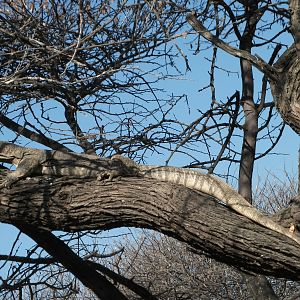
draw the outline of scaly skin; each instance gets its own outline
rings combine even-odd
[[[43,150],[23,147],[10,143],[0,141],[0,162],[11,163],[17,167],[15,171],[8,174],[4,182],[0,183],[0,188],[6,187],[9,188],[12,184],[25,177],[37,175],[64,176],[71,176],[83,178],[97,178],[101,180],[108,178],[109,179],[122,175],[122,168],[121,164],[117,162],[113,162],[109,159],[91,155],[57,151]]]
[[[130,169],[134,170],[132,173],[142,177],[155,179],[156,180],[182,185],[188,188],[202,192],[212,196],[224,203],[235,211],[253,221],[269,229],[284,235],[292,239],[300,245],[300,237],[296,235],[296,233],[288,229],[283,227],[258,210],[254,207],[236,191],[230,186],[221,180],[211,175],[192,170],[180,168],[145,165],[136,164],[133,160],[115,154],[112,159],[120,160]]]
[[[116,155],[111,160],[91,155],[80,154],[27,148],[0,141],[0,162],[6,162],[14,164],[17,168],[16,171],[10,173],[0,187],[9,187],[15,182],[25,177],[33,175],[70,176],[74,176],[80,178],[94,177],[102,180],[105,178],[111,179],[118,176],[139,176],[181,185],[213,196],[221,201],[237,212],[255,222],[269,229],[289,237],[300,244],[300,238],[294,232],[279,225],[253,207],[240,195],[226,183],[216,177],[191,170],[173,167],[149,166],[136,164],[133,160]]]

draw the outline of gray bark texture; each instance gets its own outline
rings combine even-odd
[[[300,252],[299,245],[289,238],[260,226],[246,218],[234,212],[207,195],[194,192],[186,188],[145,178],[124,178],[107,182],[85,179],[76,179],[71,177],[55,178],[40,176],[18,182],[10,189],[1,189],[0,194],[0,221],[18,226],[27,224],[48,230],[62,230],[70,232],[93,229],[108,229],[126,226],[149,228],[157,230],[184,242],[188,243],[191,247],[216,259],[245,271],[285,278],[293,280],[300,280]],[[298,201],[296,199],[293,203],[293,210],[290,206],[285,212],[277,215],[276,220],[289,225],[293,215],[299,215]]]
[[[277,109],[284,120],[296,133],[300,134],[300,7],[299,0],[289,0],[289,5],[291,16],[291,25],[290,29],[295,42],[289,49],[288,48],[274,65],[277,72],[277,80],[271,80],[270,83],[272,93]]]
[[[272,93],[276,107],[282,117],[285,121],[295,132],[300,133],[300,59],[296,49],[295,45],[293,45],[283,53],[283,54],[274,65],[274,66],[278,72],[278,80],[274,81],[270,81],[270,84]]]

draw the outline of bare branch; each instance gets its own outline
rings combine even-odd
[[[246,51],[235,48],[224,42],[215,36],[209,31],[205,28],[197,18],[195,13],[189,13],[186,18],[188,22],[192,27],[195,30],[199,33],[206,39],[214,44],[226,52],[236,57],[242,58],[252,63],[255,67],[261,71],[272,80],[276,81],[278,80],[277,73],[276,69],[268,64],[261,58],[257,55],[254,56]]]

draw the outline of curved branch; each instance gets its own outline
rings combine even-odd
[[[120,300],[128,300],[113,284],[102,275],[97,272],[94,267],[93,267],[83,260],[77,255],[62,241],[50,232],[44,229],[38,228],[29,224],[20,223],[17,226],[20,230],[31,238],[71,272],[84,284],[92,290],[100,299],[107,300],[113,299]]]
[[[234,15],[234,14],[231,9],[230,6],[223,1],[218,1],[217,4],[222,6],[228,14],[231,21],[232,26],[234,30],[236,36],[240,41],[242,37],[237,25],[237,20]]]
[[[125,286],[130,289],[142,298],[140,299],[151,300],[158,300],[158,298],[157,298],[151,294],[148,290],[140,285],[136,284],[133,280],[126,278],[114,272],[108,268],[102,265],[89,261],[88,260],[88,264],[94,267],[95,269],[109,277],[116,282],[117,282]]]
[[[5,116],[4,114],[0,112],[0,123],[4,125],[4,126],[18,134],[19,134],[33,141],[41,144],[54,150],[64,151],[68,152],[71,150],[54,140],[48,137],[47,137],[41,133],[37,133],[28,129]]]
[[[187,243],[194,248],[216,259],[225,263],[247,271],[278,277],[283,277],[293,280],[300,280],[300,255],[299,246],[292,240],[282,235],[262,227],[246,218],[235,213],[225,206],[217,202],[207,195],[194,192],[186,188],[149,179],[135,178],[127,178],[110,182],[82,179],[75,179],[66,176],[62,178],[37,177],[21,181],[15,184],[11,190],[4,189],[0,190],[0,221],[12,224],[29,224],[36,227],[42,227],[52,230],[77,231],[95,229],[108,229],[129,226],[154,229]]]
[[[252,63],[255,67],[266,75],[270,79],[274,81],[278,81],[278,77],[276,69],[268,64],[261,58],[257,55],[253,55],[246,51],[235,48],[224,42],[218,38],[205,28],[202,24],[196,17],[195,13],[189,13],[186,17],[187,21],[192,27],[195,30],[200,34],[206,39],[211,42],[218,47],[228,53],[236,57],[242,58]]]
[[[65,105],[65,115],[67,123],[71,129],[74,135],[74,136],[79,144],[83,149],[85,154],[93,154],[95,155],[96,153],[93,147],[84,134],[79,125],[77,121],[76,113],[76,109],[73,108],[68,105]]]

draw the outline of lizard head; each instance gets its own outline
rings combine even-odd
[[[0,141],[0,162],[6,163],[10,163],[15,165],[16,166],[18,165],[23,156],[20,150],[23,147],[20,147],[11,143],[4,142]]]

